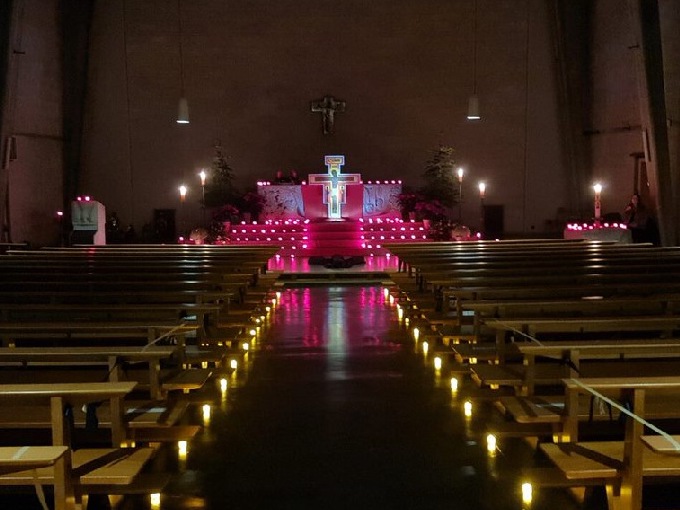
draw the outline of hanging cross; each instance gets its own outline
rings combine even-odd
[[[325,158],[325,163],[328,168],[328,174],[309,174],[309,184],[320,184],[324,186],[323,203],[327,205],[328,209],[328,219],[333,220],[342,220],[341,209],[342,204],[346,203],[346,184],[359,184],[361,181],[361,174],[341,174],[341,168],[345,162],[344,156],[340,155],[327,155]]]
[[[344,101],[340,101],[331,96],[326,96],[322,99],[311,103],[311,111],[314,113],[322,113],[322,127],[324,136],[325,135],[334,133],[334,127],[335,113],[344,112],[346,103]]]

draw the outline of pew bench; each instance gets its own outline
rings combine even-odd
[[[496,331],[496,344],[499,356],[499,361],[503,362],[505,358],[506,338],[508,334],[536,338],[540,335],[551,334],[580,334],[585,339],[594,339],[599,335],[610,333],[615,334],[629,334],[656,333],[660,337],[665,336],[669,337],[680,330],[680,316],[627,316],[605,317],[555,317],[551,318],[541,317],[491,319],[484,320],[484,325]]]
[[[71,485],[74,495],[73,499],[76,504],[80,503],[83,495],[98,494],[114,494],[123,495],[127,494],[159,492],[169,483],[169,475],[165,474],[144,475],[143,470],[155,453],[155,449],[150,447],[130,449],[84,449],[71,451],[71,467],[67,475],[71,479],[67,482]],[[35,484],[55,485],[55,509],[71,509],[68,495],[64,500],[57,500],[63,492],[58,492],[59,474],[52,466],[47,466],[4,473],[0,477],[0,485],[22,486],[31,487]]]
[[[8,447],[0,447],[0,485],[5,477],[15,482],[18,474],[27,472],[32,475],[29,484],[34,485],[38,496],[42,495],[42,486],[44,482],[37,479],[37,469],[52,467],[70,451],[67,446],[12,446]],[[51,483],[54,487],[54,507],[59,510],[65,504],[57,500],[67,493],[70,482],[70,475],[63,470],[59,471],[52,469],[53,473]],[[17,484],[23,485],[24,481]]]
[[[488,319],[495,319],[535,316],[553,317],[558,316],[579,316],[584,317],[622,315],[626,316],[637,315],[655,315],[674,314],[680,311],[680,294],[662,293],[656,295],[644,296],[600,297],[596,299],[581,297],[574,299],[566,299],[562,298],[534,300],[530,299],[465,301],[461,305],[463,315],[467,312],[472,314],[475,334],[479,335],[482,323]]]
[[[179,359],[183,364],[187,334],[198,331],[199,325],[176,320],[164,321],[105,321],[83,322],[72,321],[56,322],[0,322],[0,346],[5,347],[16,347],[18,343],[23,344],[37,342],[42,345],[46,342],[76,342],[82,345],[100,345],[105,342],[114,342],[125,339],[146,344],[156,344],[158,340],[174,338],[177,342]]]
[[[639,473],[638,472],[640,489],[629,494],[628,470],[624,466],[626,459],[624,452],[624,441],[591,441],[582,443],[540,444],[540,449],[574,486],[583,486],[585,480],[596,481],[605,487],[610,507],[622,510],[638,510],[642,509],[641,492],[642,485],[646,479],[657,477],[667,478],[680,476],[680,457],[666,455],[646,449],[642,452]]]
[[[625,423],[625,436],[623,442],[578,442],[578,400],[580,395],[596,392],[626,400],[629,410],[641,419],[649,418],[648,403],[649,395],[658,395],[668,402],[667,407],[680,396],[680,376],[656,377],[564,379],[563,383],[566,393],[566,416],[560,445],[541,445],[544,452],[567,477],[596,477],[614,479],[615,483],[607,483],[607,490],[610,506],[623,510],[641,510],[644,477],[672,477],[680,475],[680,456],[663,454],[646,447],[642,439],[646,426],[636,419],[627,419]],[[675,417],[680,417],[678,412]]]
[[[0,379],[4,382],[18,382],[25,378],[27,382],[45,381],[51,378],[46,367],[58,370],[49,382],[66,382],[70,379],[75,381],[84,380],[88,372],[93,372],[87,379],[94,381],[101,380],[101,370],[97,367],[103,367],[106,371],[104,375],[111,381],[119,381],[125,378],[122,369],[123,363],[143,364],[147,365],[147,369],[139,379],[145,381],[153,398],[160,398],[167,389],[163,388],[164,378],[161,368],[161,363],[170,361],[177,354],[178,346],[159,346],[154,345],[145,347],[123,346],[103,347],[99,346],[75,347],[0,347]],[[40,370],[28,370],[29,367],[36,367]]]

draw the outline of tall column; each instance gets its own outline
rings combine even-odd
[[[672,171],[670,161],[665,94],[663,56],[659,16],[658,0],[627,0],[632,19],[633,35],[638,44],[634,49],[637,64],[636,68],[638,83],[640,115],[643,133],[646,139],[649,156],[647,164],[651,195],[656,198],[656,209],[662,245],[666,246],[677,245],[680,239],[680,227],[677,223],[678,213],[678,175]]]

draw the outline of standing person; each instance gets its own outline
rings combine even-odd
[[[649,242],[651,241],[648,230],[650,219],[647,209],[642,202],[639,194],[633,194],[629,203],[624,210],[623,216],[625,224],[631,230],[633,242]]]

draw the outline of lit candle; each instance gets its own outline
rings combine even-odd
[[[456,377],[452,377],[450,381],[451,390],[454,394],[455,393],[458,391],[458,380]]]
[[[601,194],[603,186],[599,183],[593,184],[593,189],[595,194],[594,199],[594,213],[595,221],[598,222],[601,218]]]
[[[531,504],[532,500],[532,484],[528,482],[524,482],[521,487],[522,495],[522,502],[527,505]]]
[[[182,184],[183,185],[180,185],[178,189],[179,189],[181,203],[185,201],[188,189],[186,185]]]
[[[496,436],[492,434],[488,434],[486,439],[487,441],[487,452],[491,453],[495,453],[497,446],[497,441]]]

